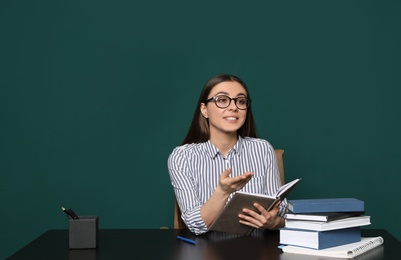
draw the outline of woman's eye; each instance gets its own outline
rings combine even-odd
[[[237,102],[241,105],[245,105],[247,103],[246,99],[238,99]]]
[[[228,99],[224,97],[218,97],[217,102],[222,103],[226,103]]]

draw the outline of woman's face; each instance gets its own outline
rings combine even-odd
[[[218,108],[213,99],[206,104],[204,103],[201,104],[201,112],[204,117],[209,119],[210,135],[229,134],[236,134],[238,129],[244,124],[246,117],[247,113],[246,109],[242,110],[238,109],[233,99],[229,106],[225,108]],[[226,81],[218,84],[213,88],[209,94],[208,99],[209,99],[215,96],[224,95],[230,97],[230,98],[247,97],[247,94],[244,88],[240,83],[233,81]]]

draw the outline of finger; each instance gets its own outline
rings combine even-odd
[[[240,222],[241,224],[249,226],[255,228],[259,228],[263,225],[261,225],[260,226],[255,224],[254,223],[242,220],[239,220],[239,224]]]
[[[246,172],[240,176],[244,176],[245,179],[251,179],[253,176],[253,172],[248,172],[250,171]]]
[[[267,211],[264,207],[257,203],[254,203],[253,206],[261,213],[259,214],[263,214],[267,213]]]
[[[256,203],[254,203],[254,205],[260,212],[260,213],[250,210],[246,208],[243,209],[243,212],[254,218],[257,222],[246,219],[249,221],[262,226],[271,219],[274,218],[274,214],[271,214],[271,212],[267,212],[262,206]]]
[[[242,211],[248,215],[254,218],[258,218],[260,215],[261,214],[247,208],[243,208],[243,209]]]
[[[232,183],[238,183],[242,182],[247,183],[252,178],[253,174],[252,172],[247,172],[243,174],[238,176],[233,177],[230,179],[234,182]]]
[[[233,188],[234,187],[237,191],[242,189],[248,182],[248,180],[243,180],[241,181],[232,182],[231,184]]]
[[[262,223],[258,218],[261,216],[258,214],[256,214],[257,218],[253,216],[241,214],[238,215],[239,219],[239,222],[243,224],[248,225],[258,228],[264,225]],[[254,211],[253,213],[255,213]]]
[[[276,204],[268,213],[274,216],[277,216],[279,212],[279,208],[278,205],[280,204]]]
[[[280,199],[279,202],[278,200],[274,206],[274,208],[277,208],[278,209],[280,204],[281,204],[282,201]]]
[[[231,170],[232,169],[228,168],[219,176],[223,179],[229,178],[230,173],[231,175]]]
[[[256,216],[252,215],[262,223],[262,225],[268,221],[269,221],[277,216],[279,212],[279,208],[277,207],[272,208],[270,211],[267,211],[264,207],[257,203],[253,203],[254,207],[261,213]],[[249,214],[248,211],[247,213]]]
[[[238,190],[243,188],[251,179],[253,175],[251,172],[250,175],[240,181],[236,183]]]

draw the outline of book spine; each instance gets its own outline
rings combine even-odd
[[[300,213],[315,213],[338,212],[364,212],[364,201],[356,201],[354,200],[346,202],[344,201],[338,203],[330,202],[318,202],[314,201],[301,203],[296,201],[288,201],[288,207],[291,212],[295,214]]]
[[[358,242],[361,240],[361,234],[360,227],[353,227],[355,228],[350,228],[334,230],[330,231],[323,231],[319,232],[319,236],[318,239],[319,241],[318,246],[318,250],[342,245],[351,243]]]
[[[358,227],[369,225],[371,224],[370,220],[370,216],[363,216],[359,217],[355,217],[346,219],[336,220],[328,222],[322,222],[302,220],[291,220],[285,219],[285,227],[295,229],[311,230],[318,231],[327,231],[331,230],[348,228],[355,227],[360,226]]]
[[[350,228],[334,230],[330,231],[319,231],[301,230],[285,228],[280,229],[280,243],[283,244],[302,247],[307,248],[315,249],[319,250],[351,243],[358,242],[361,240],[361,232],[359,227],[353,227],[355,228]]]

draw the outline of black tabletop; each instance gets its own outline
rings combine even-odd
[[[195,236],[187,230],[159,229],[100,229],[99,234],[99,243],[97,249],[69,249],[68,230],[49,230],[7,259],[67,259],[71,260],[112,259],[185,259],[195,260],[200,259],[212,260],[217,259],[274,259],[289,260],[293,259],[302,260],[332,259],[319,257],[299,255],[284,253],[278,248],[279,231],[264,231],[258,230],[250,236],[239,236],[213,232],[200,236]],[[385,239],[384,245],[353,259],[397,259],[401,243],[388,232],[381,229],[362,229],[362,236],[381,236]],[[190,244],[177,239],[178,235],[194,240],[196,245]]]

